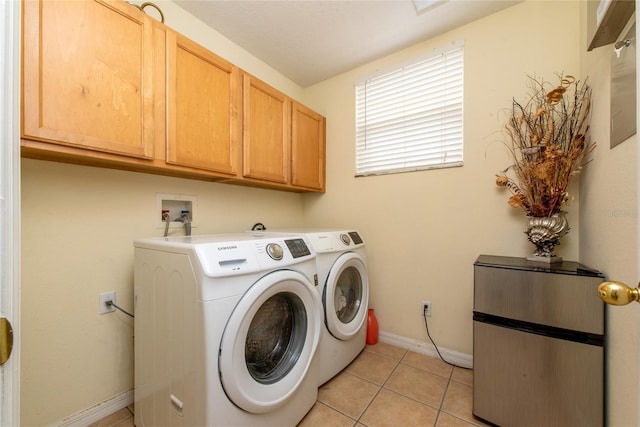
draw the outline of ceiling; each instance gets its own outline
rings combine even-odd
[[[302,87],[307,87],[384,56],[511,6],[521,0],[417,0],[415,4],[410,0],[181,0],[174,0],[178,5],[235,43]],[[427,8],[417,12],[416,4],[428,4]]]

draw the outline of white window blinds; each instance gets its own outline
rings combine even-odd
[[[461,166],[463,157],[463,47],[459,42],[454,48],[438,55],[356,84],[356,176],[402,172],[441,167]]]

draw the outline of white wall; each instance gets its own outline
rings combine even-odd
[[[375,307],[381,330],[422,341],[428,341],[418,309],[421,299],[430,299],[434,307],[429,330],[439,346],[472,354],[472,264],[479,253],[520,256],[528,255],[532,248],[524,235],[525,215],[506,206],[506,196],[494,187],[494,174],[509,165],[499,134],[511,98],[524,95],[527,73],[552,78],[557,71],[588,79],[593,91],[592,137],[598,144],[593,161],[584,170],[581,184],[569,188],[576,199],[568,208],[571,233],[564,237],[557,253],[567,259],[574,259],[602,271],[611,279],[634,285],[637,281],[637,145],[635,136],[610,151],[609,146],[609,110],[610,46],[586,53],[586,2],[527,2],[309,88],[304,97],[327,114],[327,195],[304,195],[305,218],[317,225],[357,226],[368,242],[371,293],[370,304]],[[378,177],[354,178],[354,82],[361,76],[459,39],[465,39],[465,167]],[[638,400],[639,378],[639,335],[640,309],[635,305],[608,309],[608,342],[607,421],[612,426],[636,426],[640,412],[633,406]]]
[[[375,308],[381,330],[421,341],[428,341],[420,309],[420,300],[431,300],[433,314],[429,321],[429,331],[439,346],[468,354],[472,354],[473,263],[479,254],[523,256],[532,253],[533,247],[523,234],[527,222],[524,213],[507,206],[507,195],[495,186],[495,174],[509,165],[501,131],[512,96],[522,99],[527,90],[527,74],[554,79],[556,71],[580,76],[579,45],[580,25],[579,2],[544,2],[532,1],[517,5],[498,13],[309,88],[305,96],[327,114],[327,193],[323,195],[305,195],[305,217],[314,224],[359,227],[366,241],[370,273],[370,305]],[[361,76],[461,39],[465,42],[464,167],[374,177],[354,178],[354,81]],[[562,241],[558,253],[566,259],[578,258],[579,229],[578,198],[568,208],[571,231]]]
[[[580,255],[583,262],[604,272],[609,279],[623,282],[635,287],[637,282],[637,235],[638,202],[637,153],[637,135],[610,150],[609,136],[611,59],[614,54],[610,45],[586,52],[586,38],[584,33],[581,45],[583,74],[588,74],[593,91],[594,107],[591,124],[592,137],[598,144],[595,159],[585,170],[580,193]],[[640,370],[638,364],[639,357],[640,307],[634,303],[623,307],[608,307],[608,322],[607,327],[609,351],[607,364],[608,372],[607,390],[609,403],[608,422],[611,426],[637,426],[640,415],[637,407]],[[586,10],[583,6],[582,23],[586,21]]]

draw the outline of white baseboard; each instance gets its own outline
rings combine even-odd
[[[384,343],[389,344],[419,353],[434,357],[439,358],[436,348],[430,343],[425,342],[397,335],[383,331],[379,331],[379,341]],[[462,367],[471,369],[473,366],[473,359],[472,355],[462,353],[437,346],[443,358],[449,362]]]
[[[121,409],[133,404],[134,400],[134,391],[131,390],[117,395],[107,400],[68,417],[52,425],[54,426],[61,427],[85,427]]]

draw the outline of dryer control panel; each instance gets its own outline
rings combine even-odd
[[[362,239],[357,231],[352,231],[348,233],[352,240],[355,245],[359,245],[364,243]]]
[[[316,254],[320,253],[343,252],[346,250],[351,250],[364,247],[365,244],[363,239],[359,232],[354,230],[350,231],[349,230],[341,231],[312,232],[306,235],[309,240],[313,250]]]

